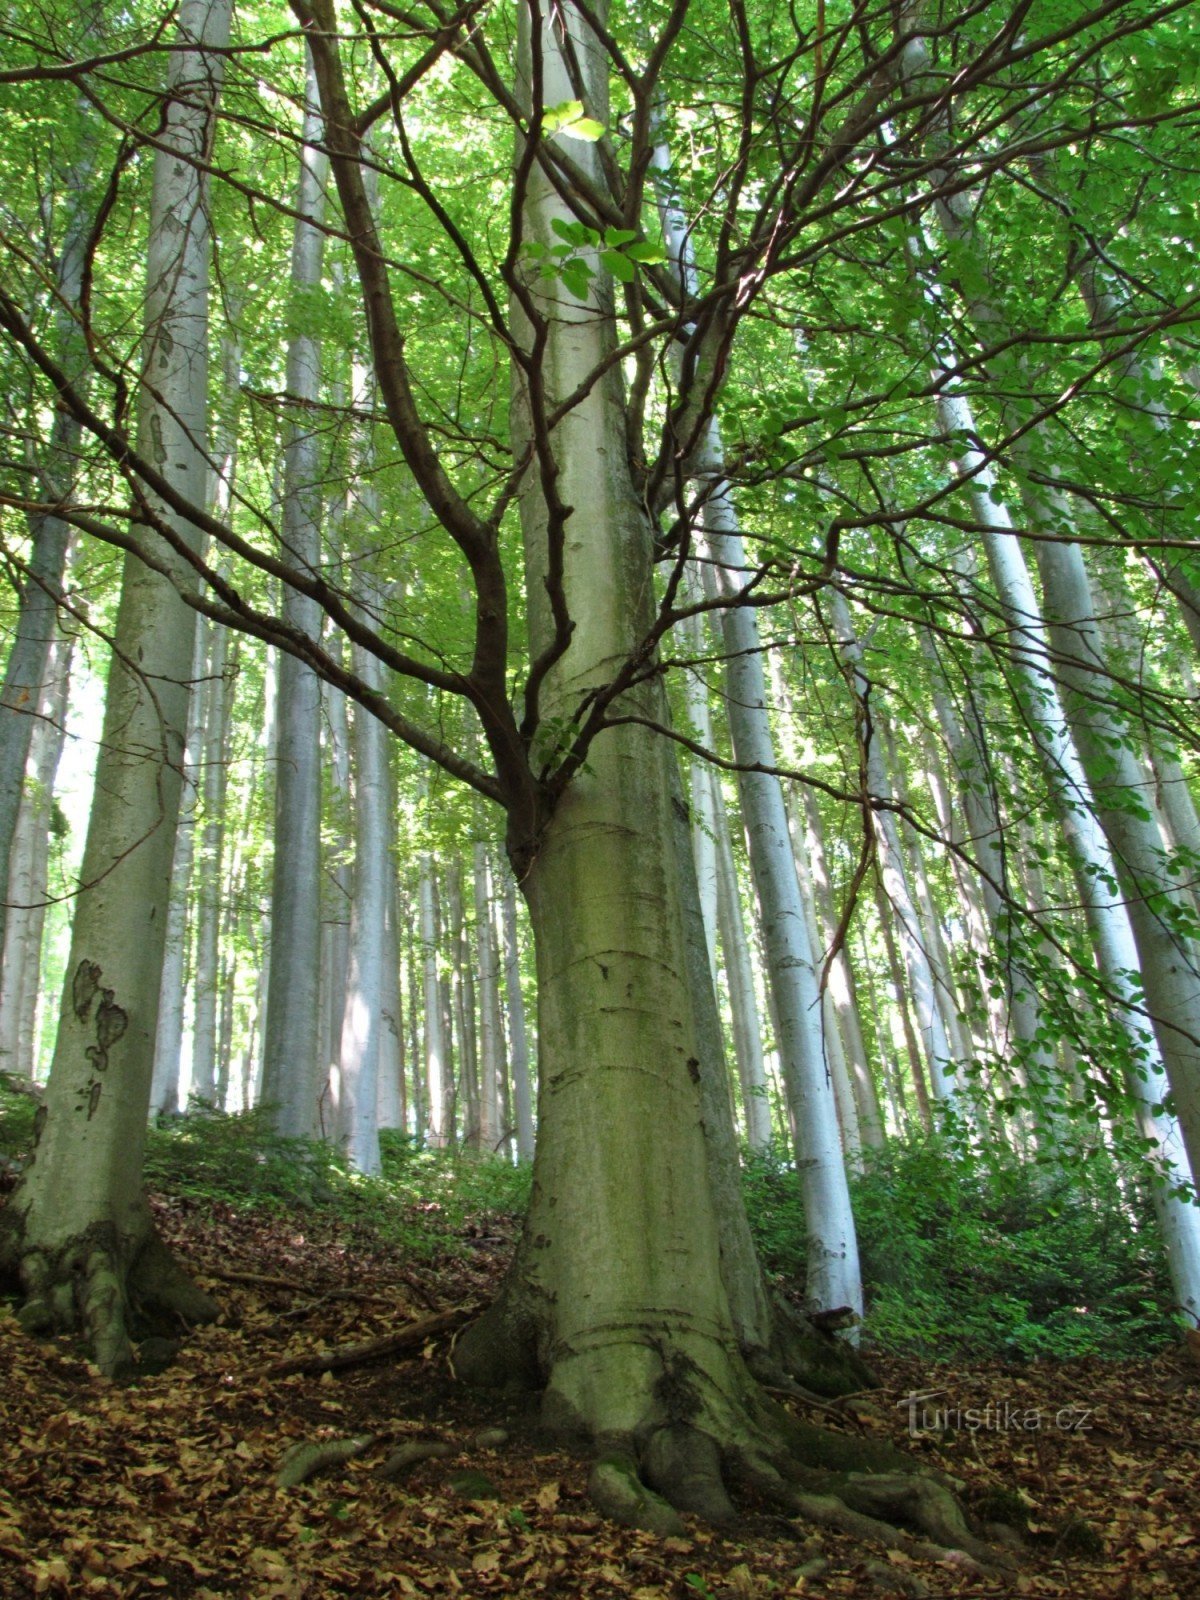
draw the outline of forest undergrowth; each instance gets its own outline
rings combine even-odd
[[[257,1120],[196,1116],[152,1133],[148,1173],[159,1228],[224,1308],[220,1322],[171,1345],[152,1340],[134,1383],[102,1380],[69,1341],[33,1343],[0,1306],[0,1596],[301,1600],[330,1596],[480,1596],[513,1593],[612,1600],[751,1600],[762,1595],[1200,1597],[1195,1489],[1200,1461],[1200,1353],[1170,1320],[1152,1239],[1122,1174],[1098,1174],[1088,1194],[1037,1168],[956,1167],[928,1143],[893,1151],[859,1182],[857,1200],[872,1292],[868,1349],[882,1385],[810,1420],[898,1443],[959,1481],[976,1522],[1020,1530],[1020,1572],[1002,1581],[796,1524],[748,1502],[736,1527],[718,1532],[688,1518],[686,1538],[659,1539],[602,1521],[586,1497],[587,1465],[539,1436],[534,1416],[519,1400],[472,1392],[454,1381],[455,1334],[494,1293],[515,1240],[529,1180],[507,1164],[423,1152],[393,1136],[382,1180],[351,1179],[321,1147],[279,1142]],[[761,1159],[748,1167],[747,1192],[759,1246],[785,1292],[798,1293],[804,1231],[786,1166]],[[0,1195],[10,1190],[32,1128],[32,1101],[0,1093]]]

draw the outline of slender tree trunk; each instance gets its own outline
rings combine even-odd
[[[769,1150],[772,1139],[770,1099],[762,1046],[762,1029],[757,1000],[750,941],[747,936],[728,816],[721,785],[714,779],[713,788],[716,845],[719,928],[729,994],[735,1060],[739,1078],[747,1144],[753,1151]]]
[[[155,1047],[150,1113],[172,1115],[180,1109],[180,1100],[188,990],[191,920],[190,911],[196,838],[200,772],[200,753],[204,730],[204,700],[198,688],[203,678],[209,628],[203,618],[197,623],[194,661],[189,690],[187,730],[182,768],[183,785],[175,840]]]
[[[905,968],[935,1098],[942,1105],[955,1100],[953,1077],[956,1055],[950,1039],[930,957],[928,943],[909,884],[894,811],[878,805],[871,810],[883,894],[891,906],[898,927]],[[874,704],[870,698],[874,688],[863,667],[863,650],[854,631],[844,598],[836,590],[829,590],[829,602],[840,655],[857,705],[865,709]],[[884,734],[878,715],[872,711],[866,730],[865,766],[868,789],[873,799],[889,803],[893,797],[885,750]]]
[[[499,999],[499,961],[493,937],[491,910],[491,875],[486,842],[476,841],[473,847],[473,891],[475,920],[479,1015],[479,1145],[485,1154],[496,1154],[501,1139],[499,1088],[502,1072],[502,1032]]]
[[[320,847],[320,686],[311,669],[286,652],[277,656],[274,860],[271,896],[271,951],[265,1015],[262,1095],[281,1134],[313,1138],[319,1130],[320,1097],[325,1066],[318,1040],[321,912]],[[283,540],[287,557],[305,571],[319,570],[321,501],[318,428],[310,408],[319,399],[320,363],[317,341],[307,332],[297,332],[289,342],[287,381],[289,404],[284,455]],[[320,283],[324,236],[321,228],[327,160],[318,150],[323,131],[311,67],[307,84],[291,275],[295,290],[308,293]],[[316,603],[285,587],[282,606],[285,620],[314,639],[320,636],[320,615]]]
[[[24,582],[18,592],[18,617],[0,691],[0,886],[9,883],[12,844],[22,797],[36,710],[53,644],[58,635],[57,616],[63,588],[70,537],[69,526],[57,517],[40,512],[29,515],[31,551]],[[54,339],[56,360],[70,379],[82,384],[90,360],[77,318],[91,218],[87,190],[95,161],[90,140],[85,138],[83,154],[61,178],[66,225],[55,276]],[[56,410],[42,467],[44,500],[68,499],[74,482],[80,425],[64,405]],[[94,41],[101,7],[90,3],[83,8],[81,36]],[[0,901],[0,950],[4,949],[7,902]]]
[[[194,616],[168,579],[129,554],[125,560],[98,768],[56,1047],[33,1160],[0,1216],[0,1273],[19,1274],[27,1297],[19,1317],[30,1331],[82,1325],[101,1371],[113,1373],[131,1364],[136,1305],[158,1304],[169,1314],[195,1320],[216,1314],[212,1302],[186,1278],[157,1236],[140,1185],[195,633]],[[228,0],[183,0],[154,172],[146,287],[146,383],[138,423],[139,444],[193,505],[206,504],[206,359],[209,250],[202,163],[207,157],[221,68],[229,27]],[[145,527],[136,536],[171,564],[174,582],[186,593],[195,583],[193,569]],[[162,507],[155,511],[193,551],[200,545],[195,529]]]
[[[231,689],[228,672],[236,669],[236,658],[230,663],[226,630],[212,630],[203,694],[204,718],[203,756],[200,784],[203,820],[196,865],[196,940],[192,1051],[192,1093],[201,1101],[222,1108],[217,1092],[218,995],[220,974],[220,936],[225,828],[226,765]]]
[[[358,706],[353,719],[355,774],[354,813],[354,874],[349,937],[349,954],[338,1061],[340,1070],[339,1141],[354,1169],[372,1175],[380,1170],[377,1109],[381,1048],[389,852],[387,793],[387,735],[382,723]],[[383,672],[375,656],[356,648],[354,658],[355,671],[373,689],[382,689]]]
[[[1021,709],[1038,750],[1085,910],[1101,978],[1118,1005],[1116,1015],[1128,1041],[1127,1085],[1144,1136],[1152,1142],[1160,1159],[1186,1179],[1187,1161],[1197,1155],[1187,1137],[1186,1098],[1176,1094],[1187,1157],[1173,1121],[1156,1115],[1167,1096],[1163,1065],[1180,1036],[1160,1014],[1155,994],[1163,979],[1141,968],[1157,1043],[1144,1022],[1138,984],[1139,954],[1145,964],[1152,952],[1135,940],[1134,905],[1148,909],[1146,901],[1123,903],[1117,897],[1117,867],[1101,826],[1083,767],[1053,685],[1058,667],[1052,659],[1036,596],[1005,505],[993,495],[994,475],[980,452],[967,451],[959,466],[970,477],[973,513],[985,530],[982,536],[992,577],[1011,629],[1009,676],[1019,693]],[[1181,1203],[1168,1184],[1155,1183],[1152,1190],[1179,1304],[1200,1311],[1200,1209]],[[956,436],[975,437],[974,423],[964,399],[943,389],[940,401],[942,428]],[[1152,916],[1143,924],[1156,939],[1164,930],[1174,952],[1169,925]],[[1056,642],[1055,657],[1074,648],[1073,635]],[[1183,1066],[1185,1085],[1189,1083],[1185,1048]]]
[[[419,889],[420,935],[422,950],[424,1036],[424,1072],[425,1102],[428,1109],[428,1138],[434,1148],[448,1144],[451,1130],[447,1123],[448,1101],[445,1093],[446,1073],[446,1048],[443,1030],[439,979],[438,936],[434,889],[434,870],[431,858],[425,855],[422,859]]]
[[[0,1068],[31,1079],[36,1069],[35,1042],[42,946],[47,900],[54,785],[65,737],[74,641],[61,635],[50,651],[28,753],[27,786],[13,839],[7,887],[9,915],[5,924],[3,980],[0,990]]]
[[[870,1148],[879,1148],[884,1142],[883,1121],[874,1077],[860,1022],[854,975],[844,943],[828,964],[828,986],[843,1038],[863,1143]],[[797,829],[802,827],[819,934],[818,950],[831,948],[838,931],[819,809],[811,789],[805,788],[803,795],[803,824],[797,819]]]
[[[518,1159],[523,1162],[534,1159],[534,1131],[529,1052],[521,981],[515,886],[511,872],[506,867],[503,876],[502,912],[505,985]]]

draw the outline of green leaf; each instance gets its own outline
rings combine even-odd
[[[551,218],[551,230],[572,246],[578,247],[597,242],[598,237],[594,231],[577,221],[568,222],[558,218]]]
[[[633,262],[629,260],[627,256],[616,250],[608,249],[601,252],[601,261],[614,278],[624,283],[632,282],[636,276],[636,268]]]
[[[564,136],[587,142],[596,142],[602,137],[605,131],[604,126],[593,119],[581,117],[572,123],[563,126],[561,130]]]
[[[595,275],[586,262],[576,258],[566,264],[562,272],[562,281],[571,294],[581,300],[587,300],[589,280]]]
[[[583,103],[574,99],[545,110],[542,119],[542,132],[547,137],[557,134],[593,143],[602,136],[605,130],[603,125],[584,115]]]
[[[636,230],[607,228],[603,236],[604,244],[611,248],[616,248],[629,243],[637,238]]]
[[[649,265],[662,264],[668,259],[660,246],[647,242],[640,242],[629,245],[624,252],[630,259],[638,263]]]

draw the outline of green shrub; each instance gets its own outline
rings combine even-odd
[[[32,1146],[34,1121],[38,1102],[31,1094],[14,1089],[8,1074],[0,1072],[0,1166],[27,1155]]]
[[[1067,1168],[1021,1161],[1008,1154],[967,1155],[936,1137],[891,1144],[868,1157],[867,1170],[851,1185],[867,1300],[867,1332],[882,1347],[929,1357],[969,1354],[1012,1357],[1144,1354],[1175,1337],[1170,1288],[1144,1178],[1099,1150]],[[802,1285],[805,1274],[805,1228],[799,1176],[791,1165],[770,1153],[746,1160],[745,1189],[752,1230],[765,1266],[792,1284]]]
[[[989,1151],[984,1157],[953,1154],[935,1137],[876,1151],[852,1189],[868,1300],[867,1325],[874,1339],[890,1348],[932,1356],[957,1350],[1013,1357],[1105,1355],[1130,1358],[1159,1347],[1176,1335],[1170,1287],[1144,1175],[1099,1149],[1064,1168]]]

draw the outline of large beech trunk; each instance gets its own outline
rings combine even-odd
[[[131,1341],[152,1312],[153,1330],[215,1315],[213,1303],[190,1283],[158,1240],[141,1189],[142,1150],[148,1105],[194,640],[194,613],[183,604],[170,581],[129,554],[125,562],[98,768],[55,1053],[33,1160],[0,1218],[0,1272],[18,1277],[27,1295],[19,1317],[30,1330],[83,1327],[101,1370],[115,1372],[131,1363]],[[229,33],[229,0],[184,0],[154,178],[146,289],[147,397],[139,417],[139,437],[192,503],[204,504],[208,242],[202,173],[220,75],[220,55]],[[198,536],[181,521],[176,532],[194,548]],[[193,580],[181,559],[175,579],[181,588]],[[162,543],[147,528],[139,534],[161,554]]]
[[[677,1506],[717,1517],[728,1513],[720,1460],[782,1486],[776,1463],[789,1451],[788,1420],[759,1388],[746,1358],[783,1378],[783,1365],[800,1366],[800,1337],[788,1342],[762,1288],[736,1189],[724,1183],[723,1154],[733,1144],[727,1090],[713,1096],[719,1037],[682,793],[672,747],[644,726],[628,722],[602,732],[544,824],[521,881],[534,932],[538,981],[539,1127],[530,1210],[517,1259],[498,1301],[458,1344],[459,1375],[482,1381],[541,1385],[546,1420],[559,1428],[600,1441],[631,1484],[639,1471]],[[620,375],[606,359],[612,348],[611,284],[598,272],[584,304],[557,285],[533,285],[530,302],[546,347],[538,369],[550,405],[567,393],[583,396],[554,427],[554,473],[529,474],[522,501],[531,643],[535,657],[556,635],[550,593],[559,550],[563,591],[575,628],[544,683],[543,712],[552,727],[608,679],[643,639],[653,617],[652,532],[628,474]],[[547,105],[571,98],[572,85],[559,53],[557,15],[533,19]],[[530,178],[524,223],[534,239],[552,239],[551,222],[570,213],[537,170]],[[594,93],[585,103],[589,115],[607,121],[595,40],[575,14],[567,13],[576,58]],[[817,1382],[862,1382],[854,1357],[813,1336],[809,1342]],[[660,723],[666,714],[661,689],[652,677],[621,696],[616,714]],[[514,433],[534,432],[537,403],[517,374]],[[654,1521],[642,1488],[635,1488],[627,1520]],[[527,94],[531,18],[521,11]]]

